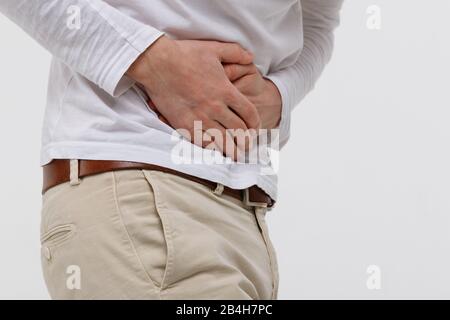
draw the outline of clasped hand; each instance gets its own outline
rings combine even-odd
[[[239,150],[248,150],[251,144],[247,139],[238,139],[229,132],[253,133],[261,128],[270,129],[277,127],[281,116],[281,97],[279,91],[271,81],[264,78],[253,63],[254,56],[237,44],[212,41],[184,40],[172,40],[163,36],[138,58],[128,71],[127,75],[142,85],[151,99],[150,106],[159,116],[162,121],[181,132],[187,132],[191,141],[202,147],[217,149],[227,156],[236,160]],[[222,134],[221,142],[208,139],[195,140],[196,121],[201,121],[203,131],[213,130]]]

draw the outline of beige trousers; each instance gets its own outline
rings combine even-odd
[[[245,207],[241,201],[225,195],[218,195],[203,185],[166,173],[142,170],[128,170],[105,173],[84,178],[77,184],[64,183],[51,189],[43,195],[41,234],[43,274],[51,297],[55,299],[275,299],[277,294],[278,274],[275,254],[269,238],[265,220],[266,208]]]

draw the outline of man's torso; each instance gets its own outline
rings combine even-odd
[[[41,162],[45,164],[54,158],[63,158],[109,160],[123,160],[157,164],[227,185],[233,188],[242,189],[256,184],[276,199],[276,176],[262,173],[262,164],[238,164],[221,159],[213,164],[191,162],[173,157],[179,150],[180,140],[173,140],[173,130],[159,120],[146,103],[146,98],[142,91],[136,86],[119,97],[114,98],[58,60],[54,58],[50,74],[48,101],[43,131],[43,146]],[[120,0],[107,0],[106,2],[128,16],[165,32],[167,36],[176,39],[214,40],[228,42],[235,42],[254,53],[256,65],[263,75],[285,68],[293,64],[301,52],[303,43],[302,28],[301,5],[299,0],[224,0],[218,1],[196,0],[183,1],[143,0],[126,1]],[[194,152],[207,152],[183,142]]]

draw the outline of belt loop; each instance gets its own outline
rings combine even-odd
[[[268,204],[264,202],[256,202],[251,200],[250,197],[250,192],[249,188],[248,188],[244,190],[243,201],[245,205],[249,207],[262,208],[267,208],[268,206]]]
[[[75,159],[71,159],[73,160],[70,160],[70,185],[73,186],[79,185],[81,182],[80,178],[79,177],[79,160]]]
[[[216,188],[213,192],[215,194],[219,196],[222,195],[222,194],[224,190],[224,185],[219,183],[217,183],[217,187]]]

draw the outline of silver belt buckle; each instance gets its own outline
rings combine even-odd
[[[249,192],[249,188],[248,188],[244,190],[244,197],[243,201],[246,206],[255,207],[267,208],[268,206],[269,205],[265,202],[254,202],[250,201]]]

